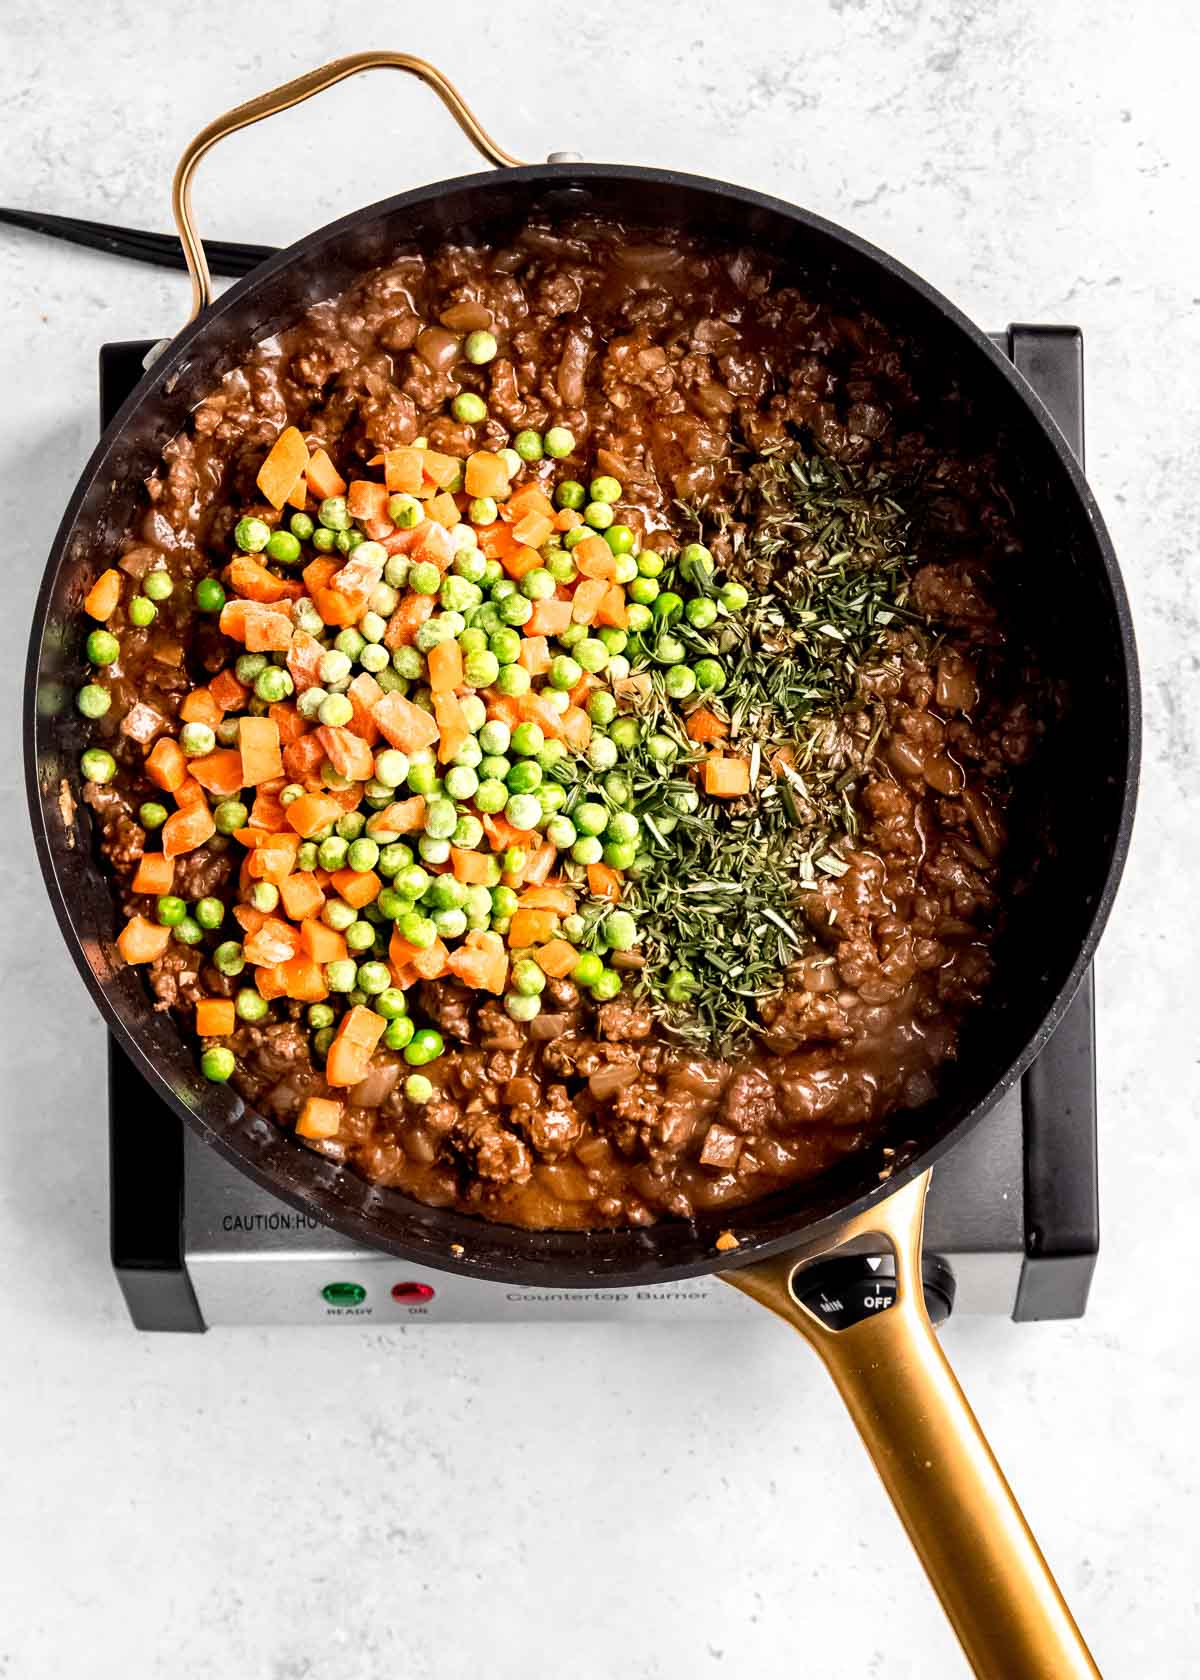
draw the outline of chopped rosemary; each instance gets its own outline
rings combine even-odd
[[[889,628],[910,617],[905,608],[912,571],[912,521],[904,502],[915,487],[786,447],[753,462],[738,514],[720,533],[732,558],[729,571],[756,592],[744,613],[719,617],[710,629],[671,624],[689,659],[719,658],[728,676],[722,692],[704,703],[729,727],[728,747],[750,761],[750,796],[726,802],[696,798],[688,767],[704,755],[683,735],[648,644],[634,668],[652,675],[638,706],[645,743],[653,733],[670,735],[679,752],[669,770],[641,755],[632,774],[634,806],[643,821],[645,857],[627,896],[641,923],[645,964],[641,984],[659,1016],[685,1043],[725,1053],[743,1049],[758,1029],[758,1005],[780,989],[786,968],[813,947],[804,912],[804,894],[847,868],[840,851],[858,830],[854,791],[873,756],[884,722],[881,708],[862,696],[858,680]],[[679,970],[693,977],[681,996]],[[704,529],[703,510],[685,511]]]

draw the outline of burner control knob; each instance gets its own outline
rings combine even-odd
[[[832,1329],[841,1330],[893,1305],[898,1294],[893,1255],[889,1254],[876,1256],[856,1255],[819,1261],[797,1273],[793,1287],[797,1298]],[[922,1263],[925,1303],[932,1324],[939,1325],[949,1317],[954,1304],[955,1282],[950,1266],[937,1256],[926,1254]]]

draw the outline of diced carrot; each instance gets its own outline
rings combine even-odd
[[[460,523],[459,509],[453,497],[448,492],[443,492],[431,498],[427,503],[425,510],[427,518],[432,519],[446,528],[451,529]]]
[[[440,978],[448,972],[448,949],[440,938],[435,938],[433,944],[427,948],[419,950],[411,960],[411,966],[422,979],[429,980]]]
[[[463,465],[460,458],[428,449],[421,453],[423,474],[442,490],[447,489],[459,475]]]
[[[177,805],[181,810],[196,805],[204,805],[206,801],[205,793],[196,779],[190,774],[186,774],[178,787],[174,791],[174,797]]]
[[[421,625],[431,617],[437,606],[436,597],[420,594],[414,591],[405,595],[391,615],[385,631],[384,644],[389,649],[412,644]]]
[[[336,1137],[340,1128],[343,1110],[341,1104],[329,1098],[309,1097],[305,1102],[294,1128],[298,1135],[312,1139],[328,1139]]]
[[[198,1001],[195,1008],[195,1030],[198,1037],[205,1038],[225,1037],[235,1031],[236,1019],[234,1001],[222,998],[211,998]]]
[[[171,928],[160,926],[139,915],[134,915],[125,925],[117,939],[117,946],[124,961],[131,965],[153,962],[165,952],[171,940]]]
[[[273,574],[268,567],[253,555],[241,554],[235,556],[227,569],[228,580],[234,592],[243,599],[262,604],[273,605],[302,593],[303,585],[297,580],[286,580]]]
[[[545,735],[554,739],[560,739],[564,736],[563,717],[547,700],[531,691],[518,697],[518,709],[522,719],[537,723]]]
[[[610,586],[603,578],[585,578],[576,586],[571,603],[572,621],[582,624],[591,624],[607,594]]]
[[[350,595],[329,586],[316,591],[313,597],[315,607],[326,625],[344,628],[353,626],[366,609],[367,599],[365,595]]]
[[[167,819],[162,828],[162,849],[167,856],[172,857],[191,851],[207,842],[215,832],[215,822],[206,802],[178,810]]]
[[[325,981],[322,967],[306,954],[299,952],[278,967],[285,987],[285,995],[293,999],[311,1003],[323,1001],[328,995],[329,989]]]
[[[339,774],[360,782],[370,780],[374,772],[374,761],[371,749],[366,742],[347,728],[335,726],[321,726],[315,731],[335,771]]]
[[[233,907],[233,916],[246,934],[251,934],[259,930],[268,918],[266,913],[249,904],[238,904]]]
[[[548,643],[546,636],[535,635],[523,638],[517,662],[528,672],[531,677],[543,674],[548,671],[551,661]]]
[[[586,712],[577,706],[571,706],[561,717],[563,741],[577,754],[584,752],[590,743],[592,736],[592,726]]]
[[[527,516],[534,515],[552,520],[554,516],[553,503],[536,481],[530,481],[514,492],[503,506],[503,516],[515,525]]]
[[[570,974],[579,960],[579,954],[575,948],[563,939],[554,939],[533,951],[533,958],[546,975],[555,978],[564,978]]]
[[[318,914],[325,901],[325,896],[311,871],[290,873],[279,883],[281,900],[287,915],[292,920],[298,922]]]
[[[510,949],[521,949],[541,944],[551,939],[557,931],[559,918],[553,911],[520,907],[512,915],[507,938]]]
[[[434,695],[435,716],[440,737],[437,754],[439,763],[447,763],[454,759],[471,733],[461,703],[453,693],[439,693]]]
[[[409,551],[415,561],[435,564],[443,572],[447,571],[454,554],[454,545],[447,528],[435,521],[427,520],[417,530],[417,535]]]
[[[282,774],[282,764],[278,724],[266,717],[257,717],[247,714],[241,718],[239,725],[239,747],[243,770],[243,785],[252,787]]]
[[[750,789],[750,766],[748,760],[736,757],[728,757],[715,752],[704,762],[703,779],[705,791],[714,797],[737,797],[747,794]]]
[[[322,964],[346,959],[347,949],[343,935],[313,917],[302,921],[300,930],[301,946],[305,953],[314,961]]]
[[[534,611],[523,627],[523,631],[526,636],[544,635],[548,637],[556,637],[569,627],[572,621],[572,600],[560,600],[555,596],[535,603]]]
[[[460,945],[450,952],[447,959],[447,969],[466,985],[498,995],[504,991],[508,973],[508,959],[505,952]]]
[[[403,938],[398,929],[394,927],[389,942],[389,961],[396,970],[402,970],[410,965],[413,958],[420,949]]]
[[[245,703],[248,692],[247,688],[239,682],[232,670],[227,669],[214,676],[209,685],[209,691],[221,714],[239,711]]]
[[[302,574],[304,585],[310,596],[315,595],[317,591],[328,586],[332,578],[341,570],[343,563],[342,559],[333,559],[326,557],[317,557],[304,567]]]
[[[274,702],[269,706],[267,715],[276,725],[279,730],[281,745],[286,745],[298,739],[307,732],[308,726],[306,722],[300,715],[295,705],[290,701]]]
[[[356,598],[373,591],[380,580],[385,562],[358,556],[360,552],[355,550],[330,581],[330,587],[347,596]]]
[[[508,576],[518,581],[534,570],[542,566],[542,559],[537,550],[527,545],[517,544],[501,558],[501,562]]]
[[[218,748],[209,754],[191,760],[189,766],[191,775],[206,792],[228,799],[243,787],[241,756],[239,750]]]
[[[255,970],[255,985],[261,997],[269,1001],[286,996],[286,981],[281,963],[273,965],[258,965]]]
[[[478,545],[485,558],[498,560],[502,562],[522,546],[516,540],[508,526],[496,520],[492,525],[475,527],[477,535]]]
[[[345,789],[329,789],[329,796],[338,806],[341,814],[356,810],[361,801],[363,789],[360,785],[353,783]]]
[[[715,713],[706,707],[699,707],[688,715],[685,726],[686,732],[690,739],[697,743],[704,744],[725,739],[729,732],[729,726]]]
[[[300,841],[299,836],[291,832],[274,834],[269,841],[256,848],[249,859],[249,872],[252,878],[281,886],[295,866],[298,848]]]
[[[540,884],[545,882],[553,871],[557,862],[558,854],[553,844],[548,842],[541,845],[529,856],[525,865],[520,872],[520,880],[514,884]]]
[[[297,835],[305,839],[311,838],[337,821],[341,814],[340,807],[325,793],[305,793],[284,808],[285,819]]]
[[[325,1077],[328,1084],[333,1087],[350,1087],[359,1083],[366,1077],[371,1053],[340,1037],[330,1045],[326,1059]]]
[[[457,640],[449,639],[435,645],[428,653],[427,658],[430,688],[435,693],[451,693],[463,685],[463,659]]]
[[[350,481],[347,496],[347,510],[354,519],[364,520],[383,518],[386,514],[389,492],[385,484],[360,479]]]
[[[616,574],[617,564],[615,555],[603,538],[589,536],[580,541],[570,553],[577,570],[585,577],[592,580],[614,581]]]
[[[488,718],[494,721],[502,721],[508,724],[511,730],[522,720],[516,697],[497,694],[489,690],[485,704]]]
[[[457,880],[467,885],[488,885],[492,883],[495,867],[493,860],[484,853],[452,846],[451,851],[452,870]]]
[[[376,703],[373,716],[382,733],[391,746],[407,753],[411,753],[432,745],[439,737],[439,726],[435,718],[395,691],[388,691]]]
[[[161,853],[143,853],[131,883],[131,890],[136,893],[159,895],[170,894],[174,877],[174,860]]]
[[[582,514],[574,510],[564,508],[558,511],[555,517],[555,529],[561,533],[565,533],[580,526],[583,522]]]
[[[388,555],[407,554],[411,548],[417,534],[418,527],[399,529],[394,528],[384,536],[374,539],[380,541]]]
[[[247,935],[243,943],[243,949],[246,960],[252,964],[269,967],[286,962],[300,950],[300,932],[281,918],[268,915],[259,927]]]
[[[464,487],[468,496],[473,498],[488,497],[501,498],[507,493],[509,482],[508,469],[503,459],[497,454],[487,451],[477,451],[470,455],[466,460]]]
[[[427,805],[422,795],[415,795],[406,800],[393,802],[378,815],[378,826],[385,831],[401,834],[423,830]]]
[[[259,470],[256,482],[266,500],[278,510],[284,506],[298,479],[304,474],[309,465],[308,449],[298,428],[288,427],[279,435]]]
[[[529,512],[519,519],[512,527],[514,536],[518,542],[535,550],[540,549],[549,538],[553,530],[553,518],[537,512]]]
[[[518,829],[502,814],[495,815],[484,813],[480,819],[493,851],[504,851],[512,847],[525,848],[530,844],[535,831]]]
[[[104,622],[112,615],[120,601],[122,585],[122,574],[117,569],[109,568],[100,575],[84,599],[83,609],[91,618]]]
[[[346,727],[369,746],[373,746],[379,737],[379,729],[373,715],[373,708],[384,692],[374,676],[370,672],[362,671],[350,683],[347,694],[353,709],[353,715],[350,722]]]
[[[307,689],[321,687],[321,662],[325,655],[325,649],[315,636],[310,636],[307,630],[294,630],[287,651],[287,668],[298,695]]]
[[[596,613],[594,621],[598,626],[625,629],[628,623],[626,595],[620,585],[614,583],[610,585]]]
[[[250,652],[270,652],[287,650],[293,636],[293,625],[290,616],[277,608],[254,602],[235,599],[227,602],[220,615],[219,626],[223,634],[243,643]]]
[[[588,885],[592,896],[614,902],[619,901],[621,894],[621,877],[618,872],[602,861],[587,866]]]
[[[572,707],[585,707],[589,696],[595,688],[599,687],[599,679],[590,673],[584,672],[580,679],[568,692],[570,703]]]
[[[346,488],[346,482],[337,471],[325,449],[319,447],[312,454],[307,463],[306,474],[307,483],[315,495],[323,499],[344,495]]]
[[[385,451],[384,457],[385,483],[388,493],[414,494],[420,489],[423,475],[422,460],[423,452],[409,447],[401,447]]]
[[[271,836],[278,835],[288,828],[283,803],[271,784],[263,784],[256,795],[250,813],[250,826]],[[265,840],[258,843],[265,844]]]
[[[177,742],[169,737],[162,737],[157,742],[145,761],[145,772],[149,780],[163,791],[174,793],[187,776],[187,760]]]
[[[308,488],[305,476],[303,474],[298,480],[292,491],[288,496],[286,505],[299,510],[304,510],[307,504]]]
[[[401,966],[392,965],[391,970],[393,978],[393,984],[397,987],[405,990],[418,983],[420,977],[412,966],[408,964]]]
[[[345,868],[334,872],[331,878],[333,885],[344,900],[354,909],[360,909],[377,899],[382,887],[381,879],[373,870],[357,871]]]
[[[550,909],[561,915],[569,915],[575,912],[577,906],[576,895],[568,889],[558,886],[540,885],[527,888],[520,894],[519,907]]]

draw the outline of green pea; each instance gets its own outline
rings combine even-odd
[[[235,1071],[236,1063],[233,1051],[224,1046],[211,1046],[203,1051],[200,1060],[200,1066],[203,1076],[210,1081],[219,1083],[227,1081]]]
[[[314,1033],[312,1039],[312,1047],[314,1055],[319,1059],[326,1057],[331,1046],[335,1035],[332,1026],[323,1028]]]
[[[609,1001],[619,995],[622,989],[622,983],[620,975],[611,969],[605,969],[590,989],[591,994],[596,1001],[601,1002]]]
[[[464,662],[464,679],[470,686],[477,688],[488,687],[495,683],[500,672],[500,663],[496,656],[490,649],[469,654]]]
[[[255,883],[251,890],[251,902],[254,908],[269,914],[277,909],[280,896],[278,887],[274,883],[260,881]]]
[[[639,576],[630,582],[627,592],[631,601],[641,606],[648,606],[655,601],[660,592],[660,587],[657,581],[652,577]]]
[[[157,615],[157,610],[153,602],[141,595],[135,595],[129,603],[128,614],[130,622],[135,626],[141,628],[149,626],[154,620]]]
[[[336,960],[325,965],[323,972],[326,986],[331,991],[344,993],[353,990],[357,979],[357,967],[352,960],[347,958]]]
[[[530,721],[525,721],[516,725],[511,732],[511,746],[513,753],[523,757],[532,757],[541,751],[545,744],[545,736],[540,726]]]
[[[679,664],[686,656],[686,647],[676,636],[664,633],[659,635],[654,646],[654,658],[657,663],[667,665]]]
[[[587,627],[578,623],[570,623],[556,638],[561,647],[572,649],[587,637]]]
[[[186,946],[198,945],[203,939],[203,930],[198,922],[190,915],[185,915],[181,921],[175,925],[172,931],[173,938],[178,942]]]
[[[314,530],[310,540],[314,548],[320,553],[328,554],[336,548],[336,533],[322,526],[317,526]]]
[[[544,771],[550,772],[567,757],[567,749],[561,741],[553,739],[546,739],[536,755],[538,761]]]
[[[499,602],[499,609],[502,625],[519,626],[525,624],[532,617],[534,608],[531,600],[518,592]]]
[[[634,531],[627,525],[619,523],[610,526],[604,533],[604,538],[613,554],[617,556],[631,554],[634,548],[636,539]]]
[[[475,770],[481,762],[484,756],[477,740],[473,737],[468,737],[459,748],[452,761],[452,767],[457,767]]]
[[[212,577],[201,578],[193,592],[197,606],[202,613],[218,613],[225,604],[225,592],[218,578]]]
[[[575,448],[576,442],[574,435],[568,428],[561,426],[554,426],[547,431],[543,440],[545,453],[553,459],[563,459],[570,455]],[[560,502],[560,506],[569,505]]]
[[[702,691],[714,693],[718,692],[724,687],[726,679],[724,669],[718,661],[710,658],[703,658],[695,664],[694,673],[697,685]]]
[[[593,500],[586,505],[583,511],[584,522],[594,531],[600,532],[605,530],[613,523],[614,517],[612,507],[605,502]]]
[[[434,1094],[434,1086],[428,1078],[419,1074],[412,1074],[405,1079],[404,1090],[406,1098],[416,1105],[421,1106],[429,1102]],[[411,1047],[411,1033],[405,1041],[405,1056]],[[395,1023],[397,1027],[403,1023]]]
[[[457,394],[451,402],[451,413],[455,419],[465,424],[477,424],[485,420],[487,415],[487,408],[482,398],[474,392],[464,391]]]
[[[541,1001],[538,995],[528,996],[515,992],[505,994],[504,1001],[505,1010],[513,1020],[526,1023],[536,1018],[541,1013]]]
[[[627,626],[630,633],[637,634],[643,631],[652,623],[653,617],[651,610],[648,606],[632,601],[627,608]],[[645,580],[651,582],[654,580]]]
[[[603,642],[593,637],[585,637],[575,646],[574,653],[575,658],[584,671],[594,674],[604,670],[609,660],[609,654]]]
[[[293,691],[294,685],[289,673],[281,666],[269,665],[255,680],[254,691],[258,698],[269,704],[274,704],[285,700]]]
[[[566,655],[560,655],[552,659],[548,673],[548,679],[552,687],[564,691],[574,688],[582,678],[583,668],[576,659]]]
[[[532,601],[547,600],[555,594],[557,585],[554,577],[547,569],[539,567],[529,571],[521,581],[520,593]]]
[[[167,820],[169,814],[166,807],[160,803],[152,801],[144,803],[140,806],[138,816],[141,826],[148,831],[154,831],[162,827]]]
[[[170,597],[174,590],[174,582],[169,573],[161,568],[147,573],[142,582],[142,591],[153,603],[160,603]]]
[[[602,728],[608,726],[617,716],[617,703],[615,697],[604,689],[593,692],[588,698],[586,708],[589,719],[595,725]]]
[[[554,502],[559,508],[575,511],[581,511],[588,499],[587,492],[583,484],[566,478],[557,485],[554,494]]]
[[[374,928],[370,923],[364,920],[359,920],[350,925],[345,931],[344,937],[349,951],[360,954],[370,949],[375,943],[376,938]]]
[[[632,554],[615,555],[613,577],[614,581],[623,586],[629,583],[638,575],[637,562]]]
[[[104,749],[93,748],[85,751],[80,758],[80,768],[83,779],[94,784],[105,784],[111,781],[116,773],[117,766],[114,757]]]
[[[661,622],[666,622],[678,616],[683,608],[683,602],[681,597],[672,591],[667,591],[658,595],[653,604],[654,617]]]
[[[593,769],[602,772],[614,768],[618,759],[618,746],[613,738],[601,735],[593,737],[586,754],[587,760]]]
[[[530,691],[532,680],[528,671],[518,663],[502,667],[495,681],[495,686],[500,694],[511,697],[518,697]]]
[[[235,1000],[235,1012],[239,1018],[250,1023],[261,1021],[269,1014],[269,1004],[255,988],[243,988],[237,992]]]
[[[684,546],[680,553],[679,560],[680,571],[683,578],[691,582],[704,583],[711,577],[714,570],[714,561],[710,550],[701,543],[693,542]]]
[[[360,838],[354,840],[348,847],[346,860],[350,869],[356,872],[365,872],[373,869],[378,860],[380,849],[374,839]]]
[[[589,952],[581,955],[570,975],[572,982],[578,986],[590,988],[599,980],[604,971],[602,959],[596,954]]]
[[[357,841],[362,834],[365,827],[365,819],[359,810],[345,813],[336,820],[335,831],[337,836],[349,842]],[[372,863],[364,867],[373,867]]]
[[[155,917],[160,926],[174,927],[180,924],[187,914],[187,906],[185,901],[177,895],[163,895],[156,900]]]
[[[676,757],[679,749],[677,743],[668,736],[660,733],[653,733],[646,742],[646,748],[649,756],[657,762],[662,763],[668,762]]]
[[[416,1031],[403,1053],[406,1061],[411,1065],[418,1066],[425,1065],[441,1057],[444,1051],[444,1042],[441,1034],[433,1028],[421,1028]]]
[[[521,794],[534,792],[540,787],[543,773],[536,761],[531,759],[523,759],[513,766],[505,780],[510,793]]]
[[[480,782],[475,795],[475,805],[484,814],[495,814],[503,810],[509,796],[505,781],[489,778]]]
[[[591,836],[583,836],[575,842],[571,849],[571,857],[577,864],[588,865],[600,862],[603,856],[603,846],[599,839]]]
[[[522,830],[531,830],[535,828],[542,814],[540,803],[532,793],[518,793],[512,795],[507,801],[505,808],[505,815],[515,828]]]
[[[509,977],[514,990],[521,996],[536,996],[544,990],[547,978],[537,963],[530,959],[520,959],[513,966]]]
[[[346,865],[349,845],[345,839],[336,835],[331,835],[320,843],[318,854],[320,866],[324,869],[332,872],[340,869]]]
[[[81,714],[90,719],[95,720],[104,716],[110,709],[112,702],[111,694],[105,687],[99,684],[92,683],[85,685],[79,690],[76,697],[76,705]]]
[[[568,850],[576,841],[578,837],[575,825],[570,818],[555,814],[547,824],[545,832],[547,840],[559,850]]]
[[[448,771],[445,778],[446,791],[452,800],[467,801],[473,797],[479,787],[479,777],[472,768],[455,766]]]
[[[644,577],[657,578],[661,575],[664,569],[664,562],[661,556],[653,550],[645,549],[638,556],[636,562],[637,572]]]
[[[460,816],[451,840],[452,844],[462,850],[474,850],[483,838],[483,828],[478,818],[470,813],[464,813]]]
[[[384,844],[381,849],[377,868],[380,874],[390,879],[397,875],[399,871],[413,864],[413,854],[411,848],[403,842],[394,841]]]
[[[190,722],[183,725],[179,733],[179,745],[185,756],[192,757],[205,756],[214,751],[216,746],[215,732],[208,724]]]
[[[680,968],[672,971],[668,978],[664,993],[668,1000],[675,1003],[686,1003],[698,988],[698,982],[689,970]]]
[[[336,533],[335,545],[338,552],[343,554],[348,555],[365,540],[361,531],[353,529],[347,529]]]
[[[545,569],[558,585],[572,582],[577,576],[577,570],[568,553],[561,549],[555,549],[548,552],[543,550]]]
[[[497,452],[505,465],[508,476],[511,481],[522,469],[523,463],[521,457],[511,448],[503,448]]]
[[[326,925],[339,932],[345,932],[357,919],[357,912],[341,899],[334,898],[326,901],[320,912],[320,918]]]
[[[719,599],[722,606],[731,613],[741,612],[747,606],[749,599],[748,591],[739,583],[732,581],[726,583],[719,592]]]
[[[105,666],[112,664],[120,657],[120,645],[116,636],[106,630],[96,629],[88,635],[85,646],[87,659],[94,665]]]
[[[453,567],[455,574],[478,587],[483,583],[487,565],[486,559],[477,548],[467,548],[459,551],[454,558]],[[464,530],[471,529],[467,525]]]
[[[700,630],[708,629],[715,622],[718,616],[718,609],[715,603],[707,597],[695,597],[687,602],[684,610],[687,621],[694,627]]]
[[[437,936],[436,927],[430,919],[413,910],[404,913],[397,921],[397,926],[402,938],[419,949],[427,949],[432,946]]]
[[[376,997],[391,986],[391,971],[386,963],[378,962],[368,962],[360,965],[357,971],[358,989],[362,990],[369,997]]]
[[[607,504],[615,503],[620,500],[623,492],[621,484],[614,477],[607,475],[601,475],[592,480],[589,489],[589,496],[591,501]]]
[[[390,1019],[383,1040],[386,1047],[392,1050],[402,1050],[411,1040],[415,1029],[412,1021],[406,1016],[400,1015]],[[390,994],[386,992],[381,994],[375,1005],[376,1012],[383,1013],[379,1003]]]
[[[196,902],[193,909],[193,914],[196,920],[203,929],[211,931],[220,927],[225,917],[225,905],[218,897],[206,896]]]
[[[354,714],[352,702],[344,695],[339,693],[331,693],[321,702],[318,712],[318,717],[322,725],[329,727],[343,727],[351,722]]]
[[[316,526],[310,515],[303,511],[297,511],[290,516],[289,527],[292,534],[301,542],[308,541],[313,535]]]
[[[348,530],[351,522],[345,497],[341,495],[322,499],[318,509],[318,520],[323,527],[336,533]]]
[[[496,500],[491,497],[475,497],[468,504],[468,517],[473,525],[480,526],[488,526],[494,523],[498,517],[498,506]]]
[[[243,972],[245,965],[244,951],[240,942],[231,940],[224,942],[217,946],[213,953],[213,961],[219,972],[228,977],[234,977]]]
[[[626,951],[631,949],[638,943],[639,933],[635,918],[627,912],[616,909],[606,917],[603,926],[603,937],[609,948],[618,951]]]
[[[412,793],[428,796],[434,792],[438,782],[437,768],[431,763],[423,762],[416,762],[411,764],[406,780],[408,788]]]
[[[234,539],[239,549],[249,553],[257,553],[265,549],[271,535],[271,528],[263,520],[256,517],[247,516],[240,519],[235,526]]]
[[[614,721],[610,729],[610,739],[623,751],[630,751],[637,747],[641,739],[641,727],[637,719],[632,717],[621,717]]]
[[[219,802],[214,811],[214,822],[218,832],[225,835],[231,835],[238,829],[247,827],[249,822],[249,810],[242,801],[235,799],[229,799]]]
[[[544,452],[542,437],[536,430],[526,429],[517,433],[513,441],[513,448],[522,461],[529,463],[542,460]]]
[[[246,686],[251,686],[259,673],[266,668],[269,662],[265,654],[259,653],[251,653],[239,656],[235,663],[235,673],[239,682]]]
[[[457,813],[451,800],[443,798],[432,798],[427,802],[424,825],[425,834],[433,839],[448,840],[458,821]]]
[[[498,352],[498,344],[496,338],[489,330],[473,330],[467,337],[463,345],[463,352],[467,360],[475,365],[483,365],[493,360]]]
[[[266,552],[269,558],[281,564],[290,564],[299,559],[301,551],[300,543],[296,536],[289,531],[277,530],[272,533],[266,547]]]
[[[687,699],[697,688],[697,679],[695,673],[685,665],[673,665],[665,674],[664,685],[667,694],[670,698],[678,700]]]

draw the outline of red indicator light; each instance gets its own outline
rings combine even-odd
[[[398,1302],[406,1304],[422,1303],[430,1301],[435,1295],[435,1288],[425,1283],[409,1281],[393,1284],[391,1291],[392,1298]]]

